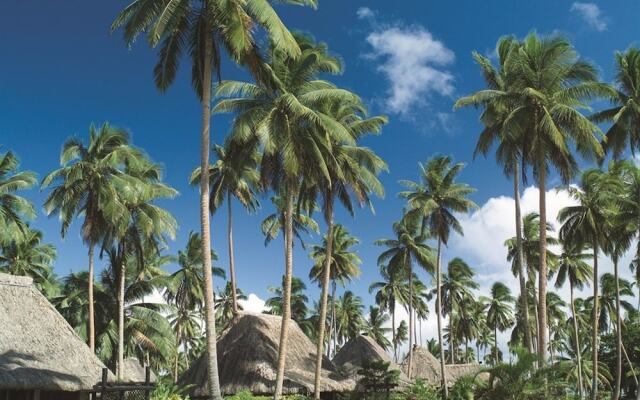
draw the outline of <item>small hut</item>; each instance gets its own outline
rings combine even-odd
[[[277,368],[281,316],[242,312],[234,319],[218,341],[217,346],[219,375],[221,390],[224,395],[234,394],[243,390],[247,390],[255,394],[266,395],[274,393]],[[283,394],[313,394],[316,347],[294,321],[290,321]],[[208,395],[207,369],[206,353],[184,373],[178,383],[183,386],[193,385],[189,393],[192,398],[202,398]],[[331,361],[325,358],[322,365],[321,392],[330,393],[348,391],[355,387],[355,382],[340,374]]]
[[[124,360],[123,365],[123,382],[128,383],[140,383],[146,381],[146,368],[141,364],[137,358],[133,357],[129,357]],[[150,370],[150,382],[155,382],[156,378],[155,374]]]
[[[31,278],[0,274],[0,399],[5,400],[37,399],[44,400],[76,400],[88,398],[88,393],[101,379],[102,370],[105,366],[90,350],[66,321],[48,301],[34,286]]]
[[[400,370],[400,384],[409,382],[409,380],[402,370],[400,366],[393,362],[388,354],[375,340],[368,336],[360,335],[345,343],[334,357],[332,361],[343,372],[353,379],[358,379],[358,372],[362,367],[365,361],[382,361],[390,363],[390,369],[395,370]]]
[[[413,350],[413,355],[411,377],[413,379],[419,378],[424,380],[428,383],[434,385],[440,385],[442,380],[440,364],[439,360],[434,357],[426,348],[416,346]],[[445,364],[445,372],[448,386],[452,386],[461,377],[478,373],[481,369],[480,364]],[[407,364],[406,357],[403,365],[403,369],[406,374]]]

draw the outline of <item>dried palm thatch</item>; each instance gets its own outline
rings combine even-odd
[[[33,286],[31,278],[0,274],[0,352],[0,389],[13,390],[25,390],[36,389],[46,391],[88,391],[101,380],[101,373],[104,365],[78,336],[67,322],[37,289]]]
[[[221,390],[226,395],[248,390],[255,394],[273,394],[275,387],[281,317],[262,314],[240,313],[222,335],[217,344],[219,375]],[[314,388],[315,346],[294,321],[290,321],[283,394],[305,394],[312,393]],[[206,397],[208,393],[206,356],[202,356],[183,375],[179,381],[180,386],[192,385],[190,392],[191,397]],[[329,360],[324,359],[321,382],[321,392],[339,392],[351,390],[355,387],[355,382],[341,375]]]
[[[145,367],[141,364],[137,358],[131,357],[124,360],[123,367],[123,381],[129,383],[138,383],[145,382],[146,376],[146,371]],[[155,374],[150,370],[150,381],[155,383],[156,379]]]
[[[416,346],[413,350],[413,356],[411,376],[414,379],[423,379],[428,383],[434,385],[440,385],[442,380],[439,360],[434,357],[426,348]],[[481,369],[480,364],[450,364],[445,366],[445,371],[447,382],[447,386],[452,386],[460,378],[464,376],[477,374]],[[406,373],[407,363],[406,357],[403,365],[403,369]]]
[[[451,385],[460,378],[466,376],[472,376],[477,375],[481,379],[487,379],[489,374],[482,372],[481,373],[482,367],[480,364],[470,363],[465,364],[461,364],[445,365],[446,372],[447,374],[447,378]]]
[[[338,368],[353,379],[358,379],[358,372],[362,367],[365,361],[382,361],[390,363],[390,369],[395,370],[400,370],[400,384],[405,383],[409,381],[408,377],[401,371],[401,367],[392,361],[388,354],[375,340],[368,336],[360,335],[349,341],[343,346],[334,357],[332,361]]]

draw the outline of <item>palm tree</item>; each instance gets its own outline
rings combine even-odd
[[[429,234],[437,239],[437,251],[435,272],[437,293],[436,300],[439,343],[442,348],[442,325],[441,316],[442,312],[441,291],[441,245],[447,245],[451,230],[461,235],[463,234],[463,229],[453,213],[465,213],[478,206],[466,197],[475,191],[466,184],[457,183],[456,178],[465,165],[461,163],[452,164],[451,156],[437,156],[429,159],[426,165],[419,164],[420,172],[420,182],[406,181],[400,183],[410,189],[399,194],[406,199],[410,209],[407,214],[422,219],[422,229],[423,233],[428,226]],[[440,359],[443,391],[446,399],[447,393],[444,353],[442,350]]]
[[[449,262],[448,267],[448,271],[443,277],[441,292],[443,305],[443,316],[450,315],[449,322],[450,355],[452,364],[456,364],[455,347],[456,330],[453,323],[453,316],[455,312],[459,318],[458,323],[460,323],[464,317],[470,310],[463,309],[463,305],[474,302],[472,290],[480,288],[478,283],[473,280],[475,272],[467,263],[460,258],[456,257]]]
[[[520,199],[520,174],[525,178],[525,169],[527,161],[523,156],[523,138],[517,135],[521,133],[517,130],[510,131],[505,129],[505,124],[509,122],[510,115],[516,108],[515,104],[506,104],[499,98],[485,97],[486,91],[482,90],[475,94],[458,99],[455,104],[455,108],[472,105],[485,107],[480,118],[484,126],[477,143],[474,153],[474,157],[479,153],[487,155],[494,142],[498,143],[496,151],[496,161],[502,165],[505,176],[513,176],[514,197],[515,203],[516,253],[514,259],[520,286],[520,297],[521,305],[520,322],[523,328],[525,345],[529,352],[533,354],[533,344],[529,322],[528,304],[525,269],[522,248],[522,221]],[[514,79],[506,74],[513,71],[509,66],[519,49],[520,44],[514,37],[506,37],[499,39],[496,48],[496,52],[498,56],[498,70],[493,66],[490,59],[477,52],[473,52],[473,57],[480,68],[488,91],[495,90],[506,93],[512,89],[507,85],[514,85]]]
[[[595,113],[590,117],[594,122],[601,123],[607,121],[613,122],[606,134],[606,139],[601,142],[606,152],[611,152],[616,159],[622,155],[626,147],[626,142],[630,143],[629,147],[632,151],[640,149],[640,132],[638,128],[640,124],[640,49],[633,47],[624,52],[615,52],[616,69],[615,90],[610,97],[611,101],[615,104],[614,107]]]
[[[284,235],[286,206],[285,199],[279,195],[271,196],[271,201],[275,208],[275,212],[268,215],[262,222],[260,227],[262,232],[265,237],[265,246],[275,239],[282,230]],[[319,233],[319,227],[316,221],[312,218],[311,214],[314,208],[308,210],[304,210],[296,208],[293,212],[292,220],[292,226],[293,236],[298,239],[302,248],[307,248],[303,239],[303,234],[308,234],[311,232]]]
[[[563,250],[558,260],[558,269],[555,284],[555,288],[561,288],[568,280],[570,292],[570,305],[572,317],[573,338],[575,342],[577,370],[578,384],[578,393],[580,398],[583,398],[584,391],[581,352],[582,347],[580,341],[580,337],[574,295],[574,289],[582,290],[584,286],[590,283],[592,272],[592,267],[585,261],[591,256],[585,250],[584,246],[578,245],[571,243],[563,243]]]
[[[209,166],[210,203],[209,207],[212,214],[220,208],[225,200],[227,204],[227,215],[228,219],[227,228],[229,264],[229,270],[232,306],[233,313],[237,314],[238,310],[237,299],[238,298],[234,256],[232,201],[232,197],[236,198],[247,211],[255,211],[260,205],[256,197],[256,189],[259,179],[259,175],[257,171],[258,154],[254,146],[242,146],[228,140],[224,147],[216,145],[212,148],[217,157],[217,161]],[[200,167],[191,174],[190,181],[191,185],[197,185],[200,181]]]
[[[25,220],[34,218],[36,214],[32,204],[24,198],[14,193],[18,191],[28,189],[36,184],[36,178],[34,172],[24,171],[19,171],[19,159],[13,152],[9,151],[5,153],[0,153],[0,232],[0,242],[15,240],[19,238],[20,234],[26,230]]]
[[[302,280],[296,277],[292,277],[290,296],[291,319],[297,322],[303,321],[306,317],[308,313],[307,304],[309,300],[305,293],[306,286]],[[269,310],[269,313],[275,315],[283,315],[285,306],[284,299],[285,294],[283,290],[286,278],[283,275],[282,282],[282,286],[276,287],[269,287],[268,291],[274,295],[266,300],[265,305]]]
[[[89,128],[89,140],[86,146],[77,138],[69,138],[63,146],[60,157],[61,167],[48,174],[42,181],[42,189],[54,185],[44,203],[46,215],[58,214],[62,223],[61,234],[65,237],[72,222],[78,216],[83,216],[81,235],[88,248],[89,287],[88,291],[89,323],[89,345],[93,352],[95,348],[95,339],[93,287],[94,275],[94,248],[102,240],[108,217],[108,199],[115,195],[112,181],[114,176],[121,175],[125,163],[139,156],[138,151],[130,146],[128,132],[105,123],[97,129],[93,124]]]
[[[56,258],[56,248],[51,244],[42,243],[43,235],[41,231],[32,229],[25,225],[23,235],[13,240],[5,242],[0,242],[0,271],[10,274],[28,276],[32,277],[36,286],[40,289],[48,283],[48,279],[52,272],[53,263]]]
[[[413,280],[414,276],[413,265],[415,263],[429,273],[433,275],[435,261],[433,255],[433,250],[426,242],[427,235],[420,231],[419,221],[415,218],[411,218],[405,215],[400,221],[393,224],[393,228],[395,239],[387,239],[377,240],[374,244],[387,247],[378,258],[378,265],[391,271],[390,275],[397,274],[407,276],[408,280],[408,305],[409,323],[408,327],[409,331],[409,348],[413,349],[413,305],[414,293]],[[410,378],[412,362],[412,352],[408,351],[407,370]]]
[[[359,335],[363,330],[365,326],[365,321],[363,313],[364,307],[362,299],[351,291],[347,290],[336,301],[336,321],[339,346],[343,344]]]
[[[494,361],[497,363],[499,359],[497,336],[498,331],[502,332],[510,327],[513,323],[513,313],[511,304],[516,300],[511,295],[510,289],[504,284],[500,282],[493,283],[491,290],[491,297],[486,299],[487,326],[493,328],[494,334]]]
[[[203,316],[199,310],[179,307],[175,307],[168,316],[172,329],[176,338],[176,347],[173,372],[174,383],[177,382],[180,371],[180,348],[184,349],[183,354],[189,354],[189,350],[193,345],[192,340],[201,336],[200,322]]]
[[[156,86],[163,92],[173,83],[181,56],[185,49],[189,50],[192,67],[192,84],[201,103],[202,121],[200,154],[201,158],[200,205],[201,233],[204,258],[207,349],[208,353],[208,375],[211,398],[221,399],[217,366],[213,287],[211,275],[209,209],[209,179],[210,113],[212,80],[215,73],[220,80],[222,48],[226,50],[231,59],[245,66],[260,80],[265,80],[266,74],[255,38],[255,25],[265,29],[274,47],[292,57],[300,56],[300,49],[290,32],[286,28],[268,1],[227,1],[205,0],[194,2],[187,0],[175,1],[166,8],[164,0],[143,1],[135,0],[124,9],[112,23],[111,31],[124,27],[125,40],[130,47],[140,33],[146,33],[151,48],[160,45],[159,60],[154,70]],[[284,0],[285,3],[315,6],[315,0]],[[281,394],[276,390],[276,399]]]
[[[613,193],[618,184],[607,175],[596,169],[590,169],[582,173],[578,186],[567,186],[563,189],[579,204],[566,207],[559,211],[557,219],[562,225],[559,232],[560,238],[563,243],[589,243],[593,252],[593,300],[594,298],[592,321],[592,365],[598,367],[598,323],[599,307],[598,284],[598,254],[610,221],[606,214],[609,205],[614,203]],[[594,393],[598,391],[597,372],[592,378],[592,399],[595,400]]]
[[[389,322],[389,316],[379,307],[370,306],[367,320],[365,333],[380,345],[385,351],[392,345],[387,336],[391,329],[384,326]]]
[[[329,233],[324,238],[322,244],[313,246],[311,253],[311,257],[315,262],[309,273],[309,277],[312,281],[320,283],[321,288],[324,284],[324,278],[327,273],[327,254],[330,253],[329,278],[331,282],[332,290],[331,296],[332,302],[331,320],[330,325],[333,330],[334,344],[334,350],[335,352],[336,330],[336,314],[335,310],[336,290],[337,283],[344,286],[354,278],[359,276],[361,272],[360,268],[361,260],[357,254],[351,248],[359,243],[358,239],[350,235],[346,229],[341,224],[336,224],[332,231],[332,246],[329,245]],[[325,296],[321,295],[321,299],[319,316],[319,320],[327,319],[326,309],[323,310],[322,300]],[[320,323],[318,331],[318,339],[322,339],[322,344],[324,344],[324,335],[323,328],[324,324]],[[328,340],[328,344],[329,348],[327,354],[331,357],[330,349],[331,337],[332,333],[330,332]],[[324,354],[322,347],[317,350],[321,355]]]
[[[216,298],[215,302],[216,306],[217,321],[222,331],[232,321],[237,312],[242,310],[242,307],[236,303],[240,300],[247,300],[247,296],[239,288],[234,291],[230,281],[226,283],[226,284],[224,289],[218,289],[219,294]]]
[[[402,346],[408,339],[408,329],[407,324],[405,320],[401,320],[396,330],[394,335],[393,342],[394,348],[398,349],[397,348]]]

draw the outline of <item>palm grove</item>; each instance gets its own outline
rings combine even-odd
[[[157,202],[179,194],[163,182],[161,167],[131,143],[128,132],[108,124],[90,127],[88,138],[69,138],[62,148],[59,167],[45,175],[40,186],[47,194],[43,211],[59,217],[63,237],[78,223],[87,253],[88,271],[58,277],[52,272],[57,252],[29,222],[36,210],[21,194],[37,184],[36,174],[20,170],[17,156],[10,151],[0,154],[0,270],[29,276],[98,355],[121,376],[124,357],[134,356],[175,379],[201,354],[206,354],[211,398],[220,399],[215,339],[242,308],[238,301],[245,298],[235,275],[232,208],[235,202],[252,213],[268,198],[276,211],[259,224],[267,244],[282,235],[285,263],[281,286],[269,288],[268,311],[282,316],[275,398],[281,398],[289,323],[294,319],[317,345],[315,395],[318,399],[322,354],[331,356],[352,337],[366,333],[402,362],[402,349],[425,345],[440,361],[443,397],[448,397],[445,364],[484,361],[500,372],[507,347],[520,363],[532,359],[528,379],[541,376],[546,395],[554,389],[596,399],[603,390],[615,398],[634,395],[638,382],[633,368],[640,360],[634,340],[640,338],[640,313],[629,301],[640,282],[640,169],[622,158],[640,147],[640,49],[616,54],[617,75],[614,84],[599,82],[595,66],[579,58],[569,41],[561,37],[502,38],[497,44],[498,64],[477,53],[473,54],[487,87],[457,101],[456,107],[474,106],[481,110],[476,154],[486,156],[493,151],[506,176],[513,180],[515,202],[514,237],[506,240],[504,251],[520,284],[518,294],[499,281],[480,297],[473,267],[446,251],[450,236],[464,233],[458,217],[477,207],[469,197],[475,190],[457,179],[464,166],[447,156],[434,156],[419,165],[417,181],[401,181],[404,207],[390,238],[378,239],[380,280],[369,285],[374,304],[365,311],[365,300],[342,287],[360,274],[359,242],[334,216],[338,205],[351,214],[385,192],[377,176],[388,169],[386,163],[362,142],[363,136],[380,133],[388,118],[369,114],[360,96],[329,81],[343,69],[342,60],[306,33],[290,33],[268,1],[138,0],[127,6],[113,22],[112,30],[122,30],[128,46],[143,32],[150,46],[158,49],[158,61],[153,71],[158,89],[164,93],[173,82],[180,62],[191,63],[193,89],[202,107],[200,164],[187,179],[199,189],[201,232],[191,232],[186,246],[175,255],[167,254],[167,241],[173,239],[179,222]],[[308,278],[321,287],[320,297],[311,305],[302,280],[294,276],[293,242],[304,246],[308,231],[318,232],[324,226],[323,239],[308,249],[312,263]],[[213,265],[209,217],[224,207],[227,211],[228,272]],[[560,211],[558,228],[547,222],[546,199],[548,174],[555,170],[575,204]],[[520,208],[521,181],[530,175],[539,186],[539,213],[522,215]],[[211,148],[210,127],[211,113],[233,113],[230,135]],[[252,82],[222,80],[221,59],[225,56],[250,71]],[[634,255],[631,266],[636,278],[633,284],[619,277],[620,258],[630,250]],[[429,317],[437,320],[437,337],[423,343],[422,325]],[[609,100],[611,108],[592,113],[588,104],[597,99]],[[547,289],[548,285],[569,286],[569,300]],[[611,258],[613,271],[599,271],[598,257]],[[577,154],[599,166],[580,172]],[[508,346],[499,346],[497,333],[512,330]],[[162,305],[147,301],[157,290],[166,298]],[[315,7],[314,0],[290,0],[283,3]],[[590,285],[594,295],[581,299],[574,294]],[[506,390],[505,376],[486,391]],[[214,292],[212,276],[229,281]],[[261,47],[255,36],[263,30],[269,40]],[[398,306],[405,309],[409,318],[397,321]],[[94,259],[102,259],[107,267],[96,272]],[[405,361],[411,372],[412,351]],[[164,269],[169,265],[177,266],[171,275]]]

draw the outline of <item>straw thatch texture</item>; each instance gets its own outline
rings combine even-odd
[[[82,391],[89,390],[101,380],[101,372],[104,366],[88,347],[76,334],[69,324],[33,285],[31,278],[0,274],[0,389],[28,390],[33,389],[52,391]]]
[[[478,375],[478,378],[483,379],[487,379],[487,373],[480,373],[482,366],[479,364],[471,363],[466,364],[462,364],[446,365],[445,367],[447,374],[448,379],[452,384],[458,379],[465,376],[471,376]]]
[[[217,344],[220,385],[223,394],[233,394],[243,390],[248,390],[255,394],[272,394],[275,387],[281,317],[262,314],[240,313],[222,335]],[[312,393],[314,384],[315,346],[294,321],[290,321],[284,385],[283,391],[285,394]],[[179,385],[194,385],[190,393],[192,397],[203,397],[208,395],[206,358],[204,354],[180,379]],[[353,389],[355,385],[353,381],[341,375],[329,360],[324,359],[321,383],[321,392],[339,392]]]
[[[412,379],[422,378],[428,383],[434,385],[441,385],[440,362],[427,349],[420,347],[415,347],[413,351],[412,371],[411,375]],[[453,386],[456,380],[464,376],[477,374],[481,369],[480,364],[447,364],[445,368],[448,386]],[[403,369],[406,373],[406,367],[407,358],[403,364]]]
[[[137,358],[131,357],[125,359],[123,365],[123,381],[129,383],[138,383],[145,382],[146,376],[146,372],[145,367],[141,364]],[[155,383],[156,379],[155,374],[150,370],[150,381]]]

